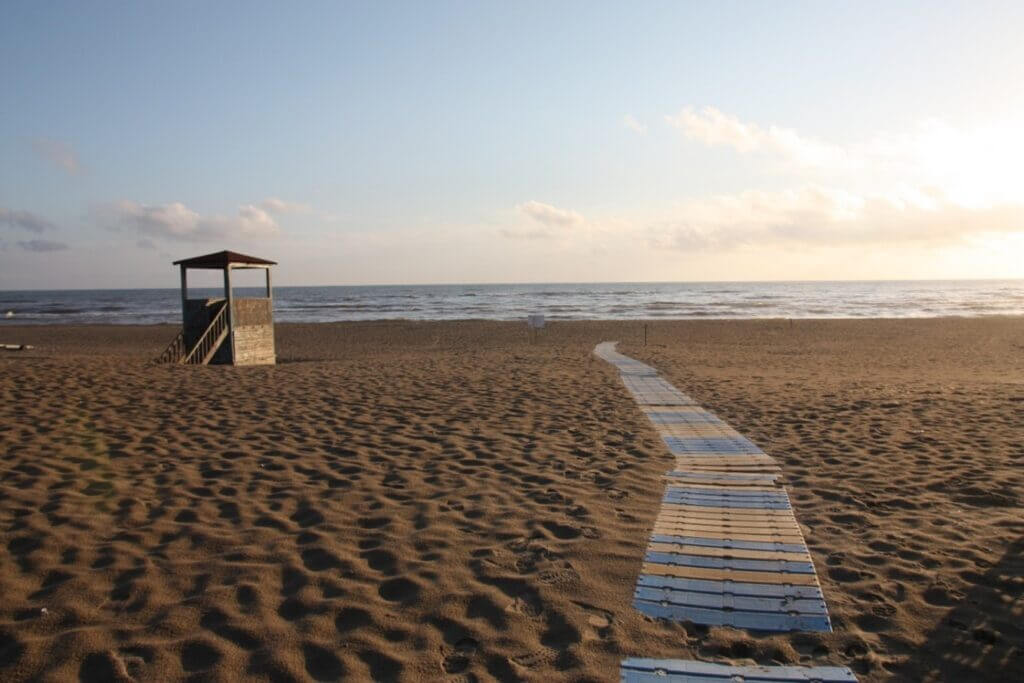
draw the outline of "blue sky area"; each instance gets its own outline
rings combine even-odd
[[[0,288],[176,286],[171,260],[226,248],[280,260],[279,284],[1021,277],[1024,260],[1024,126],[1024,3],[576,2],[272,2],[8,2],[0,10]]]

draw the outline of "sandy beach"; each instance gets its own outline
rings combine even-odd
[[[493,322],[278,324],[278,365],[270,367],[181,367],[150,364],[177,330],[167,326],[3,326],[3,342],[33,344],[32,351],[0,353],[0,680],[200,680],[614,681],[625,656],[689,658],[732,663],[828,664],[852,667],[862,681],[1003,681],[1024,679],[1024,322],[1017,318],[907,320],[650,322],[646,346],[642,322],[554,322],[531,345],[525,324]],[[634,583],[672,459],[622,385],[614,368],[591,355],[596,342],[620,339],[619,350],[650,365],[782,462],[795,512],[813,556],[836,631],[830,634],[761,634],[652,621],[631,608]]]

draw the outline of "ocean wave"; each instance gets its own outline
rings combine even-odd
[[[282,287],[275,289],[275,317],[280,321],[477,319],[520,320],[529,313],[541,312],[553,319],[680,319],[699,318],[900,317],[975,316],[999,314],[1024,314],[1024,281],[981,282],[845,283],[756,283],[719,286],[704,284],[656,284],[530,285],[433,286],[393,288],[379,287]],[[179,322],[180,298],[178,289],[20,292],[0,292],[0,319],[15,323],[126,323]],[[8,310],[15,311],[10,319],[2,315]],[[203,290],[195,289],[192,294],[200,297]]]

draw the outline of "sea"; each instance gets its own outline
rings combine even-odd
[[[318,322],[364,320],[443,320],[468,319],[514,320],[541,313],[548,320],[618,319],[805,318],[907,318],[961,316],[1024,315],[1024,279],[1007,280],[900,281],[515,284],[380,286],[311,286],[274,288],[275,319],[280,322]],[[180,293],[178,289],[0,291],[0,329],[5,324],[133,324],[178,323],[180,319]],[[221,291],[190,289],[189,297],[220,296]],[[263,291],[238,288],[235,296],[260,295]]]

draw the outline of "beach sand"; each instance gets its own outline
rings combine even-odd
[[[470,322],[277,325],[279,365],[247,368],[148,365],[176,331],[169,327],[4,327],[2,342],[34,344],[33,351],[0,353],[0,680],[259,680],[614,680],[624,656],[691,658],[734,663],[834,664],[852,667],[862,680],[1024,681],[1024,319],[995,318],[882,321],[652,321],[644,347],[642,323],[551,323],[531,345],[525,323]],[[609,366],[591,356],[595,343],[621,339],[619,350],[649,364],[779,459],[833,618],[834,634],[770,634],[654,622],[630,607],[634,582],[672,460]]]

